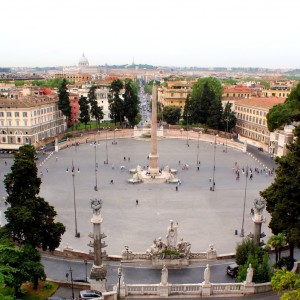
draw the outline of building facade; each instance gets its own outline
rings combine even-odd
[[[102,122],[103,121],[107,121],[111,120],[110,115],[109,104],[108,99],[109,101],[110,89],[110,83],[100,83],[98,84],[97,85],[96,94],[97,102],[99,107],[102,107],[104,115]]]
[[[56,94],[35,96],[35,95],[24,96],[20,93],[0,98],[0,149],[5,150],[15,150],[25,144],[31,144],[38,147],[45,139],[55,136],[65,131],[66,127],[66,124],[63,116],[57,105],[58,97]]]
[[[161,86],[158,90],[158,102],[162,104],[164,107],[167,106],[171,106],[171,105],[180,107],[182,112],[183,112],[187,97],[187,96],[191,94],[192,90],[192,86],[194,82],[180,81],[169,81],[168,80],[166,88],[165,86]]]
[[[249,99],[241,99],[235,101],[235,112],[237,119],[236,127],[236,131],[242,139],[240,140],[247,139],[252,140],[256,144],[263,147],[265,151],[269,151],[270,133],[267,127],[267,120],[266,118],[267,114],[272,107],[277,104],[284,103],[285,98],[281,98],[273,97],[265,98],[253,97]]]

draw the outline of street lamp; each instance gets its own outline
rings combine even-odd
[[[94,141],[94,144],[90,144],[94,146],[94,158],[95,174],[95,183],[94,190],[96,191],[98,190],[97,181],[97,173],[98,169],[97,156],[97,143],[98,142]]]
[[[186,143],[189,148],[189,134],[188,121],[188,117],[190,116],[187,112],[187,143]]]
[[[226,130],[225,134],[226,144],[226,148],[225,152],[227,153],[227,140],[228,126],[228,121],[229,121],[228,117],[225,119],[226,123]]]
[[[198,133],[198,137],[197,152],[197,163],[196,163],[198,166],[199,162],[199,142],[200,134],[203,132],[199,131]]]
[[[107,136],[108,128],[106,131],[106,164],[108,164],[108,149],[107,140]]]
[[[71,267],[69,269],[70,273],[71,285],[72,295],[72,299],[76,299],[74,297],[74,291],[73,280],[72,271],[73,271]],[[66,273],[66,277],[68,281],[69,273]]]
[[[241,230],[240,237],[244,237],[244,225],[245,211],[246,197],[247,189],[248,173],[248,166],[247,166],[246,170],[245,187],[244,197],[243,210],[242,227]]]
[[[74,164],[72,159],[72,171],[71,171],[73,182],[73,196],[74,208],[75,224],[75,237],[79,238],[80,237],[80,233],[77,230],[77,217],[76,206],[76,202],[75,185],[75,169]],[[80,172],[79,167],[78,168],[78,172]],[[66,171],[67,173],[68,171],[68,167]]]
[[[214,154],[213,169],[213,174],[212,183],[212,187],[209,189],[212,191],[214,191],[215,187],[215,165],[216,149],[216,140],[218,135],[215,135],[214,146]]]
[[[116,141],[115,138],[115,134],[118,129],[116,127],[114,130],[114,136],[112,144],[114,145],[118,143]]]
[[[85,258],[84,262],[85,266],[85,279],[86,277],[85,281],[88,282],[87,277],[87,261]]]
[[[120,292],[121,278],[122,274],[121,265],[118,269],[118,299],[120,299]]]

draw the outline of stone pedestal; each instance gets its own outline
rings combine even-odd
[[[152,266],[154,267],[158,267],[160,268],[164,266],[164,265],[168,268],[180,268],[187,267],[189,264],[189,259],[185,258],[171,259],[160,259],[156,257],[152,259]]]
[[[169,286],[167,285],[160,285],[158,288],[158,292],[160,297],[168,297]]]
[[[254,239],[255,244],[260,245],[260,240],[261,230],[262,222],[255,222],[254,220],[254,236],[253,241]]]
[[[211,284],[207,284],[203,283],[202,288],[202,297],[206,297],[211,296]]]
[[[158,160],[159,155],[157,154],[149,154],[149,166],[148,171],[150,174],[150,175],[154,176],[159,175]]]
[[[255,292],[255,288],[254,283],[245,283],[244,286],[244,293],[245,295],[250,294],[254,294]]]
[[[107,281],[106,279],[101,279],[97,280],[95,279],[91,279],[90,282],[90,286],[91,290],[94,290],[99,291],[103,293],[107,291],[106,285]]]

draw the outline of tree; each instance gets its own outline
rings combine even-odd
[[[138,117],[139,113],[139,108],[138,106],[140,102],[138,96],[138,89],[137,87],[132,80],[128,80],[125,84],[125,93],[123,94],[124,102],[124,114],[128,121],[130,126],[138,125],[139,121],[140,121]]]
[[[273,131],[278,128],[282,127],[283,125],[288,124],[294,121],[300,121],[300,83],[298,83],[296,87],[293,89],[284,103],[276,105],[270,109],[268,114],[267,115],[267,122],[269,131]]]
[[[235,127],[237,120],[237,119],[234,113],[231,109],[233,103],[227,102],[224,109],[222,117],[222,128],[227,132],[231,132],[231,130]]]
[[[87,124],[90,120],[89,106],[88,103],[87,98],[82,95],[79,100],[80,112],[79,120],[80,122],[85,124],[85,129]]]
[[[41,262],[41,256],[39,252],[30,245],[25,245],[20,247],[16,247],[9,238],[2,238],[0,242],[0,271],[3,277],[4,284],[9,287],[14,288],[16,294],[20,293],[20,288],[23,283],[29,281],[33,283],[35,289],[37,289],[39,279],[44,280],[46,279],[46,275],[44,271],[44,268]]]
[[[271,282],[272,287],[275,292],[280,296],[280,300],[289,300],[300,299],[300,275],[284,270],[277,270],[274,276],[272,277]]]
[[[66,118],[68,126],[70,125],[69,122],[70,122],[71,114],[71,108],[69,98],[69,94],[67,90],[67,83],[66,79],[63,79],[62,83],[58,91],[59,99],[58,103],[58,107]]]
[[[278,156],[275,160],[278,167],[276,170],[276,175],[272,184],[264,190],[259,193],[266,201],[266,210],[271,214],[271,219],[269,226],[274,234],[283,233],[286,238],[287,243],[289,244],[291,264],[290,268],[292,268],[292,264],[294,260],[294,248],[295,244],[299,243],[300,237],[300,201],[299,203],[300,195],[299,183],[300,177],[300,128],[296,127],[294,131],[295,140],[291,144],[287,145],[288,153],[284,156],[280,158]]]
[[[267,245],[268,245],[272,246],[275,250],[275,266],[277,269],[278,265],[278,261],[280,260],[281,256],[281,252],[282,248],[286,245],[284,235],[281,233],[280,233],[276,235],[272,235],[268,240]]]
[[[15,241],[21,244],[29,244],[33,246],[52,251],[59,246],[62,234],[66,231],[63,223],[53,221],[56,216],[56,212],[52,206],[42,198],[38,196],[40,189],[41,179],[37,177],[37,167],[35,161],[35,148],[31,145],[23,145],[15,154],[14,159],[14,163],[11,168],[11,173],[5,175],[4,182],[7,194],[7,202],[11,205],[5,213],[7,221],[5,227]]]
[[[221,125],[222,107],[221,99],[222,93],[222,87],[220,81],[215,78],[210,77],[208,78],[202,78],[197,81],[192,87],[191,100],[191,111],[192,109],[191,118],[191,123],[196,123],[207,124],[218,130]]]
[[[172,105],[170,106],[165,106],[163,112],[163,117],[166,122],[170,124],[175,124],[179,121],[181,113],[181,108],[177,106]]]
[[[111,85],[110,89],[111,95],[109,95],[109,103],[110,117],[115,121],[115,125],[119,120],[121,126],[124,120],[125,107],[124,102],[120,97],[120,93],[123,88],[123,84],[121,80],[117,79],[112,82]]]
[[[91,86],[91,87],[88,93],[88,97],[91,107],[90,111],[92,116],[96,119],[97,128],[101,127],[100,126],[100,120],[103,119],[104,114],[103,113],[102,107],[98,106],[98,104],[95,91],[96,91],[96,86]]]

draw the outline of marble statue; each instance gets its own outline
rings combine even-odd
[[[249,284],[252,283],[253,277],[253,269],[251,264],[250,263],[248,269],[247,267],[247,272],[246,279],[245,283]]]
[[[166,265],[164,265],[161,272],[161,285],[167,285],[168,283],[168,268],[167,270]]]
[[[93,214],[98,215],[100,214],[100,212],[102,205],[102,200],[100,199],[91,199],[91,207],[93,210]]]
[[[185,241],[182,238],[179,243],[178,241],[177,248],[178,253],[179,251],[180,257],[189,257],[189,256],[191,245],[190,243]]]
[[[167,239],[167,246],[171,248],[176,248],[177,242],[177,232],[178,224],[177,222],[177,226],[175,225],[173,220],[170,220],[170,226],[168,228],[168,233],[166,237]]]
[[[258,215],[261,215],[263,210],[265,207],[265,201],[260,198],[256,198],[254,201],[254,205],[255,211]]]
[[[210,282],[210,268],[209,264],[207,264],[205,269],[204,272],[204,282],[205,284],[209,284]]]

